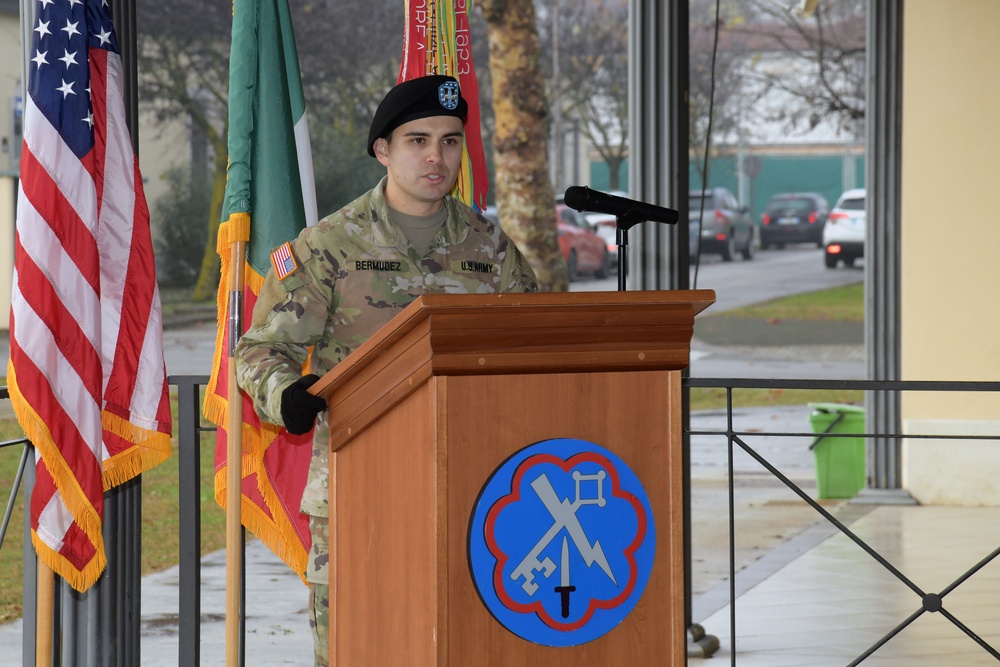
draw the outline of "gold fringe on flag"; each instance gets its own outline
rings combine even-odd
[[[18,401],[12,404],[27,439],[34,445],[59,489],[63,502],[91,543],[95,546],[96,554],[82,570],[78,570],[66,559],[39,538],[33,528],[31,538],[40,560],[78,591],[86,590],[97,581],[107,564],[101,527],[101,516],[88,500],[75,475],[56,444],[48,427],[37,413],[24,401]],[[13,363],[8,363],[8,391],[20,393]]]
[[[217,389],[222,357],[225,351],[222,343],[225,338],[228,315],[229,294],[231,290],[230,277],[231,263],[229,249],[233,242],[249,242],[251,221],[250,214],[245,212],[232,213],[228,220],[220,224],[217,236],[217,251],[221,259],[221,277],[217,295],[217,329],[216,342],[212,365],[213,370],[207,386],[203,408],[203,414],[211,423],[224,424],[226,419],[226,400],[218,394]]]
[[[241,478],[256,475],[257,487],[271,516],[241,493],[241,522],[263,542],[304,581],[308,555],[304,549],[296,548],[300,541],[294,527],[286,518],[277,493],[270,484],[263,464],[264,454],[278,436],[280,427],[261,420],[259,430],[244,421],[241,430],[242,439]],[[213,373],[206,388],[203,413],[207,420],[217,424],[224,424],[227,416],[227,400],[218,394],[218,374],[224,352],[223,340],[225,336],[230,292],[231,259],[229,249],[232,243],[250,240],[251,217],[248,212],[232,213],[230,218],[219,226],[217,249],[221,259],[221,276],[218,294],[218,329],[213,364]],[[215,500],[221,507],[226,508],[226,468],[215,471]],[[246,284],[256,295],[260,292],[264,278],[248,268],[244,278]]]

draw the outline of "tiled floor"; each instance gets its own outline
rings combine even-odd
[[[968,508],[880,505],[848,526],[923,593],[944,593],[942,613],[926,612],[859,663],[854,663],[895,628],[922,609],[920,595],[845,535],[839,533],[823,540],[736,598],[736,654],[733,662],[729,605],[699,623],[722,643],[719,651],[709,659],[690,658],[689,665],[709,667],[731,664],[747,667],[829,667],[856,664],[884,667],[962,666],[997,665],[1000,661],[944,616],[950,614],[994,649],[1000,652],[1000,556],[985,565],[948,593],[947,589],[1000,547],[1000,508]]]

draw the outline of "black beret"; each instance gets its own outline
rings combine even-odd
[[[396,128],[403,124],[417,119],[435,116],[452,116],[460,118],[464,124],[468,111],[468,104],[461,94],[458,81],[451,76],[437,75],[431,75],[402,82],[391,89],[385,96],[375,112],[370,129],[367,147],[370,156],[375,157],[374,144],[377,139],[386,137]]]

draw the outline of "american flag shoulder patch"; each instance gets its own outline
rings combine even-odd
[[[277,279],[281,280],[293,273],[298,269],[298,265],[292,250],[290,242],[286,242],[273,251],[271,255],[271,260]]]

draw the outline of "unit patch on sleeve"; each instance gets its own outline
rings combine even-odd
[[[290,242],[286,242],[273,251],[271,255],[271,260],[277,279],[281,280],[293,273],[298,269],[298,265],[292,250]]]

